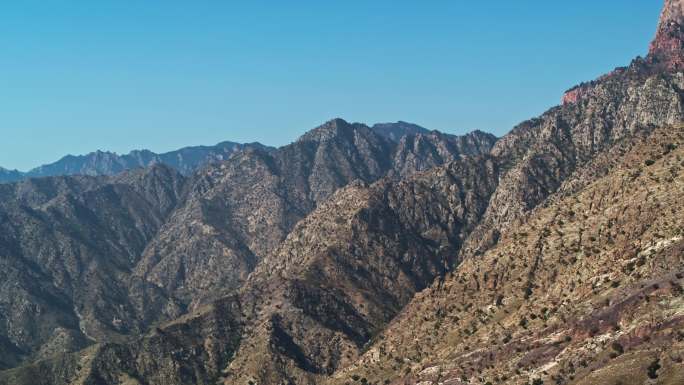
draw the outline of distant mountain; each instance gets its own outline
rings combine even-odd
[[[17,181],[23,178],[23,174],[20,172],[16,170],[8,170],[4,168],[0,167],[0,182],[10,182]]]
[[[415,124],[400,121],[395,123],[379,123],[372,126],[371,129],[376,133],[386,138],[396,142],[406,135],[421,134],[427,134],[431,131],[427,129]]]
[[[268,152],[275,149],[255,142],[244,144],[226,141],[213,146],[192,146],[169,152],[159,154],[148,150],[135,150],[123,155],[112,152],[100,150],[83,155],[68,155],[55,162],[37,167],[27,172],[0,168],[0,183],[13,182],[29,178],[68,175],[87,175],[91,176],[114,175],[127,170],[146,167],[157,164],[163,164],[175,169],[186,176],[207,164],[226,160],[239,151],[247,149],[259,149]],[[405,169],[400,171],[402,175],[416,171],[425,170],[437,164],[442,164],[461,154],[481,153],[492,146],[496,140],[496,136],[478,131],[462,136],[451,135],[429,130],[415,124],[400,121],[395,123],[378,123],[367,129],[391,143],[400,143],[399,157],[405,156],[407,149],[401,147],[415,146],[407,152],[423,152],[424,162],[412,166],[410,162],[404,164],[407,159],[399,159]],[[303,136],[301,140],[316,134],[317,130],[313,130]]]
[[[568,92],[561,105],[519,125],[501,139],[478,131],[461,137],[426,131],[403,122],[376,127],[333,119],[279,149],[247,148],[186,176],[164,164],[110,176],[63,176],[32,179],[0,185],[0,385],[179,385],[183,384],[336,385],[502,384],[507,385],[684,384],[684,91],[684,0],[668,0],[649,56]]]
[[[0,283],[0,328],[0,370],[54,355],[58,351],[74,351],[96,342],[118,341],[143,334],[152,326],[196,310],[240,289],[259,263],[279,246],[297,224],[340,189],[352,183],[372,183],[384,178],[389,182],[464,156],[488,154],[497,138],[478,132],[461,137],[434,132],[404,136],[395,143],[365,125],[334,119],[304,134],[294,143],[275,149],[260,146],[246,147],[220,162],[211,163],[186,177],[160,160],[150,167],[128,170],[113,176],[60,176],[36,178],[0,185]],[[120,158],[101,152],[93,155],[95,165],[119,164]],[[439,262],[421,275],[422,287],[441,269]],[[411,191],[403,193],[407,205],[415,205]],[[83,167],[101,173],[114,171],[114,166],[102,169]],[[421,253],[425,248],[418,245],[410,249]],[[463,184],[481,183],[478,177]],[[4,323],[12,323],[12,330],[3,329]],[[437,233],[439,225],[425,232]],[[64,164],[77,164],[68,157]]]
[[[270,149],[269,147],[256,143],[243,144],[226,141],[213,146],[196,146],[182,148],[178,150],[160,154],[147,150],[136,150],[122,156],[112,152],[98,151],[78,156],[68,155],[53,163],[37,167],[27,172],[11,171],[0,169],[0,182],[11,182],[28,178],[67,175],[88,175],[92,176],[117,174],[127,170],[146,167],[156,164],[163,164],[175,169],[186,176],[206,164],[228,159],[233,153],[249,148]]]
[[[239,288],[258,262],[277,247],[300,221],[341,188],[355,181],[370,183],[385,177],[403,177],[440,165],[466,154],[480,155],[488,153],[495,141],[494,135],[478,133],[457,136],[435,133],[404,136],[398,143],[390,141],[363,124],[334,119],[304,134],[295,142],[272,151],[250,150],[241,152],[225,162],[212,165],[194,175],[194,190],[184,205],[178,209],[148,247],[135,272],[160,287],[164,287],[176,297],[202,303]],[[207,228],[213,228],[211,233],[203,232]],[[216,260],[215,255],[225,256]],[[422,145],[408,145],[417,142]]]
[[[363,377],[368,384],[416,385],[421,384],[553,384],[576,385],[619,384],[684,384],[684,322],[681,307],[684,279],[684,241],[681,234],[684,215],[684,190],[678,187],[684,180],[681,160],[684,155],[684,125],[662,127],[618,143],[568,179],[562,188],[542,205],[503,231],[498,244],[477,257],[467,258],[457,269],[418,294],[414,298],[353,364],[347,364],[327,381],[319,381],[315,384],[341,385]],[[256,373],[241,369],[237,373]]]

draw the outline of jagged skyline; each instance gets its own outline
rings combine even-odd
[[[629,2],[610,0],[597,4],[588,0],[550,6],[547,2],[438,3],[430,7],[402,2],[349,3],[330,5],[301,2],[267,7],[210,3],[185,7],[176,2],[167,2],[164,8],[139,4],[134,8],[118,2],[76,3],[63,7],[48,3],[14,3],[2,14],[5,60],[0,74],[0,111],[3,115],[0,132],[10,139],[0,149],[0,166],[24,171],[69,154],[79,155],[98,150],[122,153],[141,148],[164,152],[191,145],[212,145],[221,141],[258,142],[275,146],[289,143],[304,131],[334,117],[367,123],[404,120],[458,135],[477,128],[500,135],[523,120],[556,104],[563,91],[576,83],[609,71],[613,65],[646,53],[644,47],[655,31],[649,21],[660,11],[657,2]],[[539,47],[544,47],[544,60],[537,60]],[[493,100],[497,101],[497,111],[488,108]]]
[[[457,137],[403,123],[372,127],[335,118],[303,134],[287,146],[236,149],[229,157],[193,169],[189,164],[155,163],[106,176],[68,175],[29,179],[0,185],[0,385],[469,385],[596,385],[684,384],[684,12],[684,0],[667,0],[647,57],[637,57],[564,93],[563,103],[518,125],[500,138],[480,131]],[[76,164],[76,175],[87,171]]]

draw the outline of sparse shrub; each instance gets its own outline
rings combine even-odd
[[[610,353],[610,357],[613,358],[617,357],[621,355],[625,352],[625,350],[619,342],[615,341],[610,346],[610,348],[614,350]]]
[[[525,290],[524,292],[525,296],[524,295],[525,299],[529,299],[533,293],[533,291],[531,285],[528,285]]]
[[[673,143],[670,143],[666,145],[663,151],[664,156],[665,155],[669,154],[669,153],[677,148],[677,145]]]
[[[647,166],[651,166],[656,162],[652,159],[648,159],[646,160],[645,160],[644,164]]]
[[[658,377],[657,371],[661,368],[660,361],[659,359],[655,359],[649,366],[647,369],[647,374],[650,379],[657,379]]]
[[[526,317],[524,317],[520,320],[519,325],[520,326],[524,328],[527,329],[528,323],[529,323]]]

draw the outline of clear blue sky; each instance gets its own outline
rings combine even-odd
[[[0,19],[0,166],[25,170],[69,154],[82,154],[99,149],[123,152],[144,147],[159,152],[189,145],[212,144],[222,141],[258,141],[272,145],[287,144],[307,130],[333,117],[369,123],[404,120],[455,134],[478,128],[502,135],[522,120],[538,115],[558,102],[563,91],[581,81],[590,80],[644,53],[654,32],[662,0],[491,0],[487,1],[429,0],[264,1],[154,0],[24,0],[4,3]]]

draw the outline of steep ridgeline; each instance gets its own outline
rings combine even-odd
[[[649,54],[647,61],[661,69],[672,71],[681,71],[684,67],[684,49],[683,45],[684,39],[684,0],[666,0],[657,29],[656,37],[650,45]]]
[[[160,328],[133,343],[104,345],[0,374],[0,383],[23,383],[38,376],[48,384],[89,383],[115,383],[123,378],[141,384],[223,383],[304,384],[369,382],[415,383],[448,379],[457,384],[479,380],[526,384],[529,379],[591,381],[590,373],[612,379],[628,366],[636,371],[623,376],[648,376],[650,372],[677,383],[677,346],[672,357],[662,354],[662,345],[676,340],[678,312],[676,274],[669,267],[682,266],[681,251],[673,247],[681,230],[682,158],[682,125],[654,131],[644,130],[619,140],[569,177],[544,206],[505,231],[498,245],[479,258],[470,258],[450,273],[461,243],[481,220],[502,174],[491,156],[466,158],[396,183],[389,177],[367,187],[359,182],[336,192],[296,226],[283,242],[259,264],[240,292]],[[438,277],[439,281],[413,300],[412,296]],[[572,354],[557,356],[566,347],[572,347]],[[608,263],[618,256],[625,263]],[[623,318],[644,312],[644,317]]]
[[[51,359],[0,374],[0,383],[22,383],[33,377],[42,378],[45,384],[96,383],[116,383],[114,379],[128,378],[132,383],[177,384],[249,383],[278,384],[282,381],[300,384],[313,384],[357,359],[363,351],[364,345],[396,315],[414,294],[448,271],[459,244],[485,211],[487,199],[495,187],[498,172],[487,156],[454,161],[447,167],[414,176],[403,182],[394,183],[388,178],[369,186],[357,182],[336,192],[296,226],[283,243],[262,261],[236,297],[229,296],[208,307],[199,307],[188,316],[163,326],[137,341],[125,344],[113,344]],[[220,329],[214,326],[217,305],[220,309],[241,309],[222,318],[232,327]]]
[[[670,39],[666,49],[652,49],[648,57],[566,93],[563,105],[519,126],[495,144],[492,154],[501,170],[500,182],[477,229],[470,235],[459,257],[465,261],[451,274],[414,299],[358,362],[333,374],[330,383],[463,384],[473,383],[544,384],[638,384],[649,383],[678,384],[684,382],[682,303],[682,212],[684,140],[682,91],[684,80],[678,61],[684,46],[676,28],[682,23],[682,1],[667,1],[653,47],[661,45],[657,39]]]
[[[0,182],[12,182],[20,180],[23,178],[23,174],[20,172],[16,170],[8,170],[1,167],[0,168]]]
[[[46,357],[62,351],[81,348],[96,340],[118,340],[121,336],[140,332],[156,319],[181,315],[182,308],[153,285],[133,278],[131,272],[141,253],[182,197],[183,178],[174,170],[161,166],[132,172],[112,177],[67,177],[34,179],[0,186],[0,367],[11,367],[26,359]]]
[[[87,175],[91,176],[108,175],[114,175],[128,170],[147,167],[157,164],[162,164],[172,167],[187,176],[208,163],[219,162],[228,158],[236,152],[251,148],[259,148],[267,151],[271,149],[258,143],[242,144],[230,142],[223,142],[213,146],[202,146],[186,147],[175,151],[159,154],[146,150],[136,150],[124,155],[119,155],[115,153],[98,151],[78,156],[68,155],[56,162],[38,167],[27,172],[11,171],[0,169],[0,182],[12,182],[29,178],[69,175]]]
[[[395,142],[397,142],[403,137],[407,135],[424,134],[431,133],[428,129],[415,124],[400,121],[395,123],[379,123],[372,126],[371,129],[376,133]]]
[[[475,131],[463,136],[455,136],[441,133],[436,130],[425,134],[407,135],[400,138],[392,159],[393,167],[389,174],[399,178],[409,176],[417,172],[429,170],[435,167],[460,159],[463,155],[470,156],[475,156],[488,153],[496,142],[496,138],[492,135],[481,131]]]
[[[187,178],[167,166],[158,165],[109,177],[48,177],[1,185],[0,216],[0,262],[3,266],[0,287],[0,368],[11,368],[23,362],[81,348],[96,342],[120,342],[139,335],[158,322],[169,320],[240,288],[249,274],[263,257],[276,248],[298,222],[339,188],[355,180],[372,182],[398,169],[403,173],[460,156],[458,150],[467,153],[488,152],[495,139],[490,135],[476,134],[466,140],[433,132],[428,135],[430,145],[400,150],[418,161],[407,167],[394,159],[400,145],[384,138],[363,125],[334,120],[308,133],[291,145],[275,150],[256,148],[235,153],[229,160],[209,166]],[[433,157],[437,148],[455,151],[440,158]]]
[[[30,178],[69,175],[87,175],[91,176],[108,175],[114,175],[127,170],[147,167],[157,164],[164,164],[177,170],[182,174],[187,176],[204,166],[211,163],[217,163],[228,159],[235,153],[246,150],[260,149],[265,152],[270,152],[275,149],[258,143],[243,144],[226,141],[213,146],[200,146],[186,147],[170,152],[158,154],[148,150],[136,150],[124,155],[108,152],[98,151],[79,156],[69,155],[53,163],[40,166],[26,172],[5,169],[0,167],[0,183],[13,182]],[[407,136],[423,136],[427,137],[438,135],[448,143],[444,146],[458,147],[455,153],[487,152],[486,147],[491,147],[496,139],[493,135],[477,132],[472,135],[457,136],[442,134],[437,131],[430,131],[417,125],[400,121],[396,123],[383,123],[374,125],[370,130],[391,142],[398,142]],[[444,152],[443,148],[436,149],[441,156],[454,156]],[[426,151],[435,151],[426,147]],[[438,143],[432,145],[442,146]]]
[[[278,383],[284,380],[299,384],[315,384],[326,376],[351,363],[361,354],[366,343],[397,314],[415,293],[449,270],[461,241],[483,214],[497,179],[497,171],[490,158],[478,157],[454,162],[446,167],[415,176],[399,183],[385,179],[367,187],[361,184],[355,184],[339,191],[296,226],[284,242],[259,265],[241,292],[241,302],[245,317],[245,330],[240,347],[223,374],[225,383]]]
[[[299,221],[337,190],[355,180],[370,183],[388,174],[406,175],[458,158],[463,154],[488,152],[495,139],[492,135],[480,133],[469,134],[462,137],[433,133],[404,136],[398,144],[387,140],[362,124],[350,124],[337,118],[305,134],[294,143],[271,152],[255,150],[242,152],[226,162],[210,167],[195,176],[189,199],[176,211],[147,248],[135,273],[194,305],[217,298],[238,288],[261,259],[276,248]],[[420,146],[406,146],[408,142],[421,142]]]
[[[392,194],[376,195],[363,188],[345,189],[301,222],[276,252],[266,258],[251,277],[243,291],[242,306],[247,315],[243,340],[233,360],[222,373],[226,384],[249,382],[278,385],[282,381],[300,384],[322,383],[329,376],[342,376],[344,384],[363,377],[344,377],[350,362],[378,335],[410,296],[433,277],[439,277],[460,261],[490,249],[514,221],[524,217],[541,204],[575,173],[590,168],[594,159],[604,156],[616,143],[649,134],[657,126],[681,121],[683,116],[681,87],[682,73],[648,72],[638,63],[622,74],[603,79],[593,85],[594,93],[572,103],[551,110],[539,118],[522,124],[498,142],[487,159],[471,159],[472,164],[465,167],[462,159],[395,184],[388,179],[370,186],[371,192],[390,182],[390,190],[403,188],[412,198],[392,206]],[[415,312],[408,333],[426,319],[424,313]],[[379,348],[361,361],[360,368],[373,362],[384,348]],[[409,363],[410,356],[396,355],[394,359]],[[413,211],[412,200],[425,203]],[[406,366],[396,365],[389,368],[406,372]],[[360,225],[358,217],[376,226]],[[582,181],[592,178],[591,172],[585,172]],[[414,257],[405,263],[407,250]],[[371,210],[365,202],[374,202],[371,207],[384,208]],[[479,181],[481,188],[474,188],[473,180]],[[583,185],[579,181],[573,185],[578,189]],[[421,297],[410,305],[421,304]],[[402,249],[402,240],[409,244]]]
[[[504,172],[481,225],[473,234],[463,250],[463,258],[480,253],[495,243],[500,232],[514,219],[519,217],[538,205],[551,193],[555,191],[568,176],[621,139],[660,126],[678,123],[684,119],[684,75],[681,71],[669,72],[659,72],[642,60],[636,60],[630,66],[607,75],[592,83],[578,98],[550,110],[538,118],[522,123],[498,141],[491,152]]]
[[[681,267],[682,135],[684,75],[676,63],[682,47],[674,28],[681,20],[681,0],[667,2],[654,47],[647,57],[567,92],[562,105],[516,127],[489,150],[490,137],[477,133],[460,139],[422,131],[396,140],[363,125],[334,120],[302,136],[297,142],[272,152],[246,151],[193,175],[175,209],[145,246],[132,272],[133,281],[159,289],[168,296],[167,313],[178,303],[190,313],[129,341],[116,340],[72,354],[61,354],[0,374],[0,384],[116,384],[237,384],[406,383],[410,384],[527,383],[645,383],[681,383]],[[3,348],[11,352],[18,337],[14,333]]]
[[[572,176],[546,203],[503,233],[499,243],[479,258],[470,258],[444,279],[418,295],[356,363],[336,373],[327,383],[414,384],[470,384],[474,383],[529,384],[679,384],[684,383],[684,167],[684,125],[663,127],[629,140],[622,140],[580,172]]]

